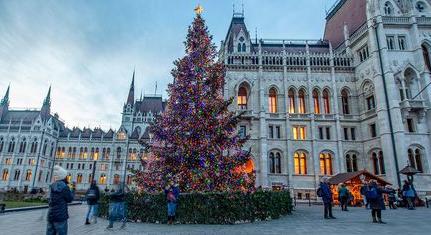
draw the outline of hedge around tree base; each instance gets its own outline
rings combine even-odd
[[[288,191],[258,191],[253,193],[233,192],[209,193],[193,193],[181,194],[178,201],[178,206],[176,214],[176,222],[183,224],[228,224],[243,223],[266,220],[275,219],[291,213],[292,209],[292,200]],[[126,201],[127,203],[127,217],[129,221],[152,223],[167,223],[167,204],[165,194],[153,194],[132,192],[128,194]],[[108,213],[109,203],[108,197],[104,196],[100,203],[99,210],[100,216],[107,217]]]

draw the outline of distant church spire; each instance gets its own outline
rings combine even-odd
[[[8,105],[9,103],[9,99],[10,85],[9,85],[3,99],[1,100],[0,105]]]
[[[133,105],[134,103],[134,87],[135,73],[135,69],[133,72],[131,86],[130,84],[130,88],[127,100],[127,104],[129,104]]]
[[[44,100],[41,110],[41,116],[43,120],[47,120],[50,114],[51,102],[51,97],[50,99],[51,93],[51,86],[50,86],[47,94]]]

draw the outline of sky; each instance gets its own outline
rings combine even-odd
[[[259,39],[322,39],[325,21],[325,9],[329,9],[336,0],[90,0],[0,0],[0,93],[1,99],[10,83],[10,108],[40,108],[50,85],[52,89],[51,100],[51,113],[58,113],[68,127],[97,127],[118,129],[121,123],[121,114],[123,105],[127,97],[133,71],[135,68],[135,98],[139,98],[141,92],[145,95],[161,94],[167,99],[166,87],[173,79],[170,73],[173,67],[173,61],[183,56],[185,36],[195,14],[193,10],[198,3],[204,7],[203,16],[213,37],[213,41],[218,47],[226,35],[232,16],[234,5],[237,12],[241,11],[243,2],[246,26],[254,38],[256,28]]]

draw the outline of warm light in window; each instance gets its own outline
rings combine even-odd
[[[306,131],[304,126],[296,126],[292,128],[293,138],[295,140],[305,140],[306,136]]]
[[[271,88],[269,92],[269,112],[272,113],[276,113],[277,111],[277,93],[275,89],[276,88]]]

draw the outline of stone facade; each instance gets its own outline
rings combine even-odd
[[[220,57],[226,64],[227,72],[225,97],[236,97],[232,110],[244,113],[239,129],[251,138],[246,147],[251,147],[257,172],[257,184],[267,187],[289,186],[295,190],[298,197],[314,197],[321,176],[365,169],[386,179],[398,187],[398,171],[410,163],[422,172],[415,176],[416,189],[420,192],[431,191],[430,158],[430,99],[431,91],[426,88],[430,82],[429,49],[431,41],[431,1],[391,1],[341,0],[328,12],[324,40],[281,40],[251,39],[242,14],[234,13],[226,38],[221,44]],[[400,175],[401,182],[406,178]]]
[[[139,159],[147,154],[144,147],[141,143],[149,140],[150,136],[147,129],[149,123],[153,121],[154,115],[160,113],[165,106],[161,96],[147,97],[141,97],[135,101],[134,92],[134,74],[128,97],[124,105],[122,116],[122,124],[117,131],[112,130],[104,131],[99,128],[91,129],[67,128],[57,114],[50,115],[50,91],[41,109],[29,110],[19,110],[9,109],[9,87],[0,105],[0,189],[6,190],[15,188],[21,191],[36,188],[47,188],[52,179],[52,170],[54,165],[59,165],[63,167],[69,172],[70,182],[77,182],[77,190],[83,190],[89,187],[93,172],[101,188],[111,187],[111,185],[118,184],[125,182],[133,188],[132,177],[132,169],[143,169]]]

